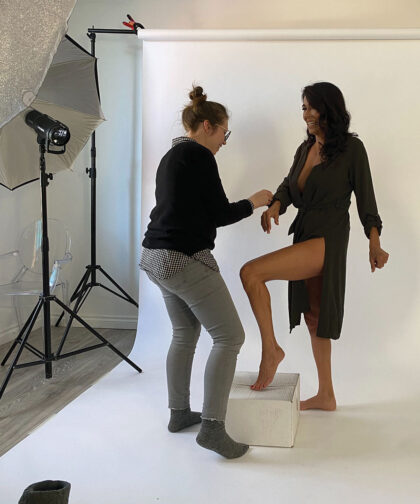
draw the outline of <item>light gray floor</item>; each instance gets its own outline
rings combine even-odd
[[[198,502],[202,504],[253,504],[257,503],[326,504],[418,504],[420,492],[419,386],[415,380],[391,400],[368,398],[365,383],[366,377],[355,374],[347,389],[344,382],[338,382],[339,409],[333,413],[310,411],[302,414],[294,448],[274,448],[252,447],[247,455],[238,460],[228,461],[200,447],[194,442],[198,426],[174,435],[167,431],[168,412],[166,408],[165,351],[169,338],[160,334],[143,335],[141,330],[131,355],[145,372],[139,375],[124,362],[119,365],[42,426],[0,458],[0,503],[15,504],[24,488],[31,483],[45,479],[64,479],[72,484],[69,504],[182,504]],[[203,370],[209,347],[205,334],[197,352],[193,371],[192,406],[199,409],[201,403]],[[238,364],[241,370],[252,369],[245,354]],[[308,381],[304,373],[302,397],[307,395]],[[351,389],[361,398],[355,401],[350,394]]]
[[[15,370],[0,402],[0,456],[26,437],[29,433],[63,408],[114,367],[121,361],[120,357],[108,348],[104,347],[58,361],[53,363],[53,375],[52,379],[45,379],[44,365],[39,365]],[[89,333],[86,329],[73,327],[66,340],[62,353],[70,352],[76,349],[86,347],[100,342],[97,338]],[[126,355],[130,352],[134,342],[136,332],[111,329],[98,329],[100,333]],[[29,342],[38,349],[43,350],[43,338],[40,328],[31,334]],[[57,347],[65,328],[53,328],[52,333],[53,351]],[[18,363],[40,360],[28,351],[24,350]],[[0,362],[11,346],[11,343],[0,346]],[[8,369],[7,365],[0,368],[0,383],[2,383]],[[17,350],[16,349],[6,364],[10,364]]]

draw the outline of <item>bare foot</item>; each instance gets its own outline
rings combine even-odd
[[[279,364],[284,358],[285,354],[281,347],[278,347],[266,354],[263,354],[259,369],[259,374],[256,382],[252,386],[251,384],[251,389],[258,391],[262,390],[268,386],[273,380]]]
[[[336,401],[334,396],[328,395],[321,395],[317,394],[317,395],[305,401],[301,401],[300,406],[300,410],[317,409],[328,411],[334,411],[336,408]]]

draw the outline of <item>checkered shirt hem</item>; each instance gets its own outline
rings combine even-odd
[[[219,268],[215,259],[209,249],[202,250],[190,256],[176,250],[160,249],[150,249],[143,247],[140,265],[140,269],[151,273],[155,278],[163,280],[168,279],[180,272],[190,263],[195,260],[200,262],[216,272],[219,272]]]

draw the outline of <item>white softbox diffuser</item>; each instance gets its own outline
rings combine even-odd
[[[1,49],[0,68],[0,128],[33,102],[43,81],[59,44],[67,31],[67,22],[77,0],[19,0],[19,2],[9,2],[1,0],[0,30],[0,45]]]

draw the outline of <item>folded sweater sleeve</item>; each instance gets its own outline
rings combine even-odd
[[[292,202],[290,194],[289,181],[289,175],[284,178],[284,179],[277,189],[275,193],[271,204],[275,201],[280,201],[280,205],[279,216],[285,213],[287,208]]]

